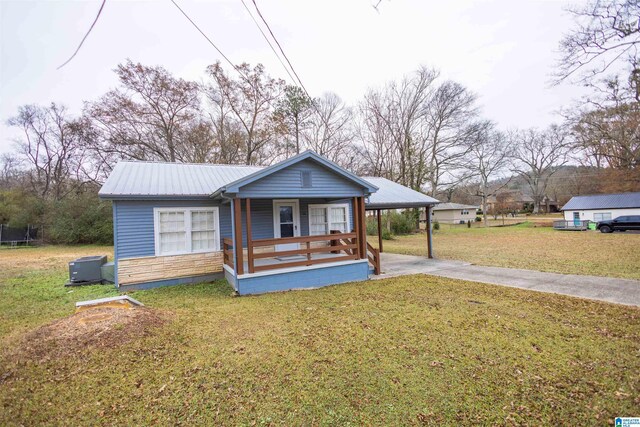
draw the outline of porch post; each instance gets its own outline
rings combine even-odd
[[[248,267],[249,273],[254,273],[254,260],[253,256],[252,233],[251,214],[250,199],[246,197],[245,201],[246,205],[246,211],[247,245],[247,251]]]
[[[235,264],[236,273],[241,276],[244,272],[243,259],[242,232],[241,213],[241,201],[238,197],[233,199],[234,207],[234,219],[234,228],[235,238],[234,245],[236,257]]]
[[[382,253],[383,251],[382,231],[381,218],[381,210],[377,208],[377,226],[378,232],[379,248],[379,252]]]
[[[428,250],[428,257],[429,259],[433,259],[433,253],[432,230],[432,207],[430,204],[426,209],[427,222],[427,226]]]
[[[362,197],[358,197],[359,201],[360,230],[359,235],[361,243],[360,242],[361,247],[360,256],[361,259],[367,259],[366,232],[366,223],[365,208],[364,197],[360,196]]]
[[[356,236],[355,240],[356,242],[355,255],[356,253],[357,258],[360,258],[361,249],[360,226],[359,198],[354,196],[353,201],[353,209],[354,229]]]

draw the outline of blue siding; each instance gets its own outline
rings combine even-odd
[[[354,281],[358,281],[367,280],[369,271],[368,262],[364,260],[360,262],[342,265],[317,268],[312,268],[296,271],[249,277],[238,276],[237,290],[242,295],[262,293],[295,289],[313,288]]]
[[[155,255],[154,230],[154,207],[197,207],[216,206],[213,201],[205,200],[157,201],[114,201],[114,222],[115,234],[114,239],[116,259]],[[226,205],[226,213],[222,206],[220,210],[221,233],[225,233],[225,224],[228,229],[228,235],[230,235],[230,224],[229,205]]]
[[[114,225],[114,253],[116,261],[120,259],[155,255],[154,230],[154,218],[153,211],[155,207],[197,207],[218,206],[220,213],[220,238],[232,237],[231,216],[230,203],[218,204],[210,200],[205,200],[162,201],[113,201]],[[273,201],[269,199],[251,199],[252,235],[253,239],[274,238],[273,221]],[[342,203],[349,202],[351,227],[353,227],[353,215],[352,202],[348,200],[332,201],[325,199],[300,199],[300,209],[301,235],[308,235],[309,231],[308,204]],[[246,245],[246,213],[245,204],[242,202],[243,238],[243,244]]]
[[[332,197],[336,198],[360,196],[364,195],[365,190],[362,186],[311,160],[304,160],[242,187],[237,196],[243,198],[248,197],[255,198],[259,197],[286,198]],[[302,171],[307,171],[311,173],[311,187],[303,188],[302,183]]]

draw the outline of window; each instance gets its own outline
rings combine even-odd
[[[610,212],[608,213],[594,213],[594,222],[598,222],[602,221],[611,220],[612,216]]]
[[[461,215],[468,215],[469,213],[469,211],[467,210],[462,210],[461,213]]]
[[[328,204],[324,205],[309,205],[309,235],[317,235],[330,234],[330,230],[337,230],[341,232],[348,232],[350,228],[349,221],[349,204]]]
[[[171,255],[191,253],[219,251],[218,224],[218,208],[156,208],[154,212],[155,216],[155,255]]]

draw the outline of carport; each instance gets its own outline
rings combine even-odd
[[[384,210],[409,209],[426,209],[426,225],[427,237],[426,241],[427,247],[428,258],[433,258],[432,220],[431,219],[433,206],[439,203],[439,201],[429,196],[396,183],[385,178],[377,177],[364,177],[363,178],[380,189],[371,195],[365,202],[365,211],[376,211],[378,241],[380,254],[383,252],[381,213]]]

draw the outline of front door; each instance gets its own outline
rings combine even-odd
[[[273,206],[274,212],[274,237],[279,238],[296,237],[300,236],[299,200],[274,200]],[[295,243],[275,245],[275,251],[291,250],[299,249],[299,244]]]
[[[575,227],[579,227],[581,225],[580,214],[579,212],[573,212],[573,222]]]

